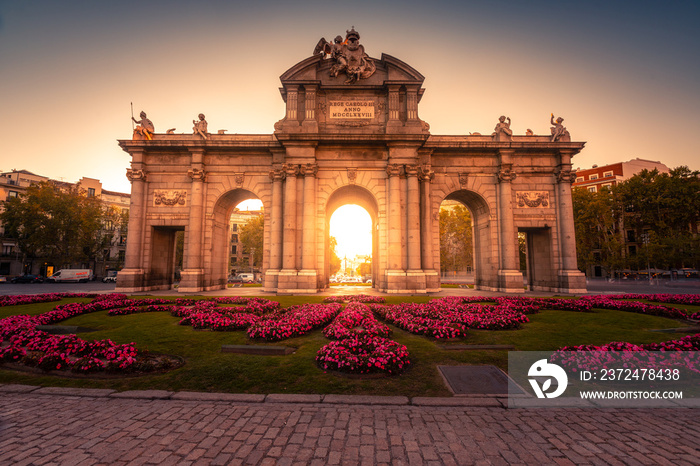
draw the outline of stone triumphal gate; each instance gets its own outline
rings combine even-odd
[[[523,275],[519,270],[518,232],[526,233],[527,283],[532,290],[575,292],[586,290],[584,277],[577,269],[571,192],[571,157],[583,148],[584,143],[572,142],[560,119],[553,121],[552,135],[512,135],[510,120],[502,116],[493,135],[431,136],[428,124],[419,118],[418,107],[424,92],[422,75],[406,63],[387,54],[376,60],[366,55],[354,29],[331,43],[321,40],[313,54],[281,75],[281,92],[287,111],[271,135],[236,135],[208,133],[204,114],[195,123],[193,134],[154,133],[153,126],[143,113],[132,139],[118,142],[133,157],[127,175],[133,184],[125,268],[119,274],[117,288],[125,292],[172,288],[175,270],[176,231],[184,231],[184,261],[178,291],[191,292],[224,288],[227,284],[230,239],[229,218],[235,206],[245,199],[260,198],[264,211],[263,291],[282,293],[312,293],[329,286],[329,220],[335,209],[348,203],[364,207],[373,220],[372,276],[375,289],[392,293],[426,293],[440,290],[439,210],[442,200],[458,200],[469,209],[473,218],[475,282],[478,289],[523,292]]]

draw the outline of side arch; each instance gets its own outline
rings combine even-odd
[[[210,234],[205,240],[205,250],[211,251],[204,259],[204,266],[208,277],[206,289],[218,289],[225,288],[227,283],[231,234],[230,229],[230,218],[236,205],[243,201],[250,199],[259,199],[263,202],[264,228],[264,244],[267,244],[269,215],[265,201],[253,192],[243,188],[235,188],[220,195],[214,204],[206,220],[207,230]],[[267,257],[267,249],[266,246],[263,250],[263,270]]]

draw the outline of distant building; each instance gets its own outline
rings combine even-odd
[[[76,184],[52,179],[23,170],[13,170],[0,173],[0,201],[4,201],[24,194],[29,186],[43,182],[50,182],[64,189],[71,189],[76,187],[89,197],[97,197],[112,213],[112,220],[106,220],[103,229],[103,235],[110,235],[110,245],[103,250],[101,254],[93,264],[81,264],[81,266],[93,269],[96,276],[105,276],[108,270],[119,270],[123,266],[125,255],[127,225],[128,215],[130,203],[130,194],[104,190],[101,183],[98,179],[83,177]],[[18,248],[16,240],[5,237],[4,229],[0,222],[0,240],[2,247],[0,254],[0,276],[9,275],[19,275],[25,273],[33,273],[43,275],[52,273],[53,267],[49,265],[45,266],[38,261],[34,262],[33,269],[29,270],[28,264],[24,264],[22,252]],[[4,208],[0,202],[0,209]]]
[[[576,169],[576,180],[573,185],[575,187],[581,187],[593,192],[597,192],[604,187],[611,187],[630,178],[645,169],[651,171],[656,169],[661,173],[668,173],[670,170],[666,165],[658,161],[651,161],[637,158],[626,162],[620,162],[608,165],[601,166],[593,165],[593,167],[588,169]]]
[[[632,177],[645,169],[651,171],[655,169],[662,173],[670,173],[669,167],[658,161],[651,161],[637,158],[626,162],[620,162],[603,166],[594,165],[589,169],[576,169],[576,180],[572,186],[586,189],[591,192],[598,192],[604,187],[611,187]],[[638,250],[642,247],[643,240],[634,229],[625,228],[624,215],[620,220],[618,227],[623,246],[623,252],[625,256],[630,257],[636,255]],[[586,271],[586,275],[590,277],[602,277],[608,275],[612,275],[614,271],[605,271],[601,264],[593,264]],[[593,250],[594,260],[598,261],[600,256],[600,250]],[[621,271],[621,273],[629,275],[632,271]]]
[[[235,209],[230,218],[230,230],[231,234],[230,243],[230,274],[260,272],[255,270],[254,264],[256,253],[258,258],[262,258],[263,251],[252,251],[244,253],[243,248],[243,244],[240,239],[240,228],[252,219],[264,213],[259,210],[244,211]]]

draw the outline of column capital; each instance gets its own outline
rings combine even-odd
[[[291,164],[285,163],[287,164],[283,164],[282,169],[285,173],[287,177],[296,177],[299,173],[299,165],[295,164]]]
[[[190,178],[194,181],[199,181],[203,182],[206,181],[206,172],[203,170],[196,168],[191,168],[193,169],[189,169],[187,173]]]
[[[387,175],[390,177],[399,176],[401,173],[401,165],[397,164],[388,164],[386,168]]]
[[[572,184],[576,181],[576,172],[571,170],[567,168],[562,168],[555,170],[554,174],[556,177],[558,182],[561,183],[568,182]]]
[[[280,169],[274,169],[269,172],[269,176],[270,178],[273,182],[277,181],[281,181],[285,179],[286,175],[284,170]]]
[[[318,171],[318,165],[314,163],[309,163],[301,165],[300,169],[300,173],[304,176],[310,176],[312,177],[316,175]]]
[[[431,169],[431,165],[429,164],[424,164],[419,166],[419,180],[423,182],[430,182],[432,181],[434,177],[434,173]]]
[[[127,169],[126,173],[126,177],[128,178],[130,182],[139,181],[144,181],[144,183],[147,179],[147,174],[144,170],[138,169]]]
[[[503,166],[499,171],[497,175],[498,177],[499,182],[510,182],[516,179],[517,175],[509,166]]]
[[[405,168],[406,176],[411,177],[418,177],[420,173],[420,166],[418,165],[406,165]]]

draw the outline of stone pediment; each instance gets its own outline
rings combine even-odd
[[[378,59],[363,55],[359,66],[353,67],[349,61],[334,59],[331,54],[319,53],[296,64],[280,76],[281,85],[280,92],[286,104],[286,116],[275,125],[277,139],[291,133],[336,133],[347,132],[367,134],[428,134],[429,126],[418,118],[418,105],[424,92],[422,87],[425,77],[412,67],[397,58],[384,54]]]

